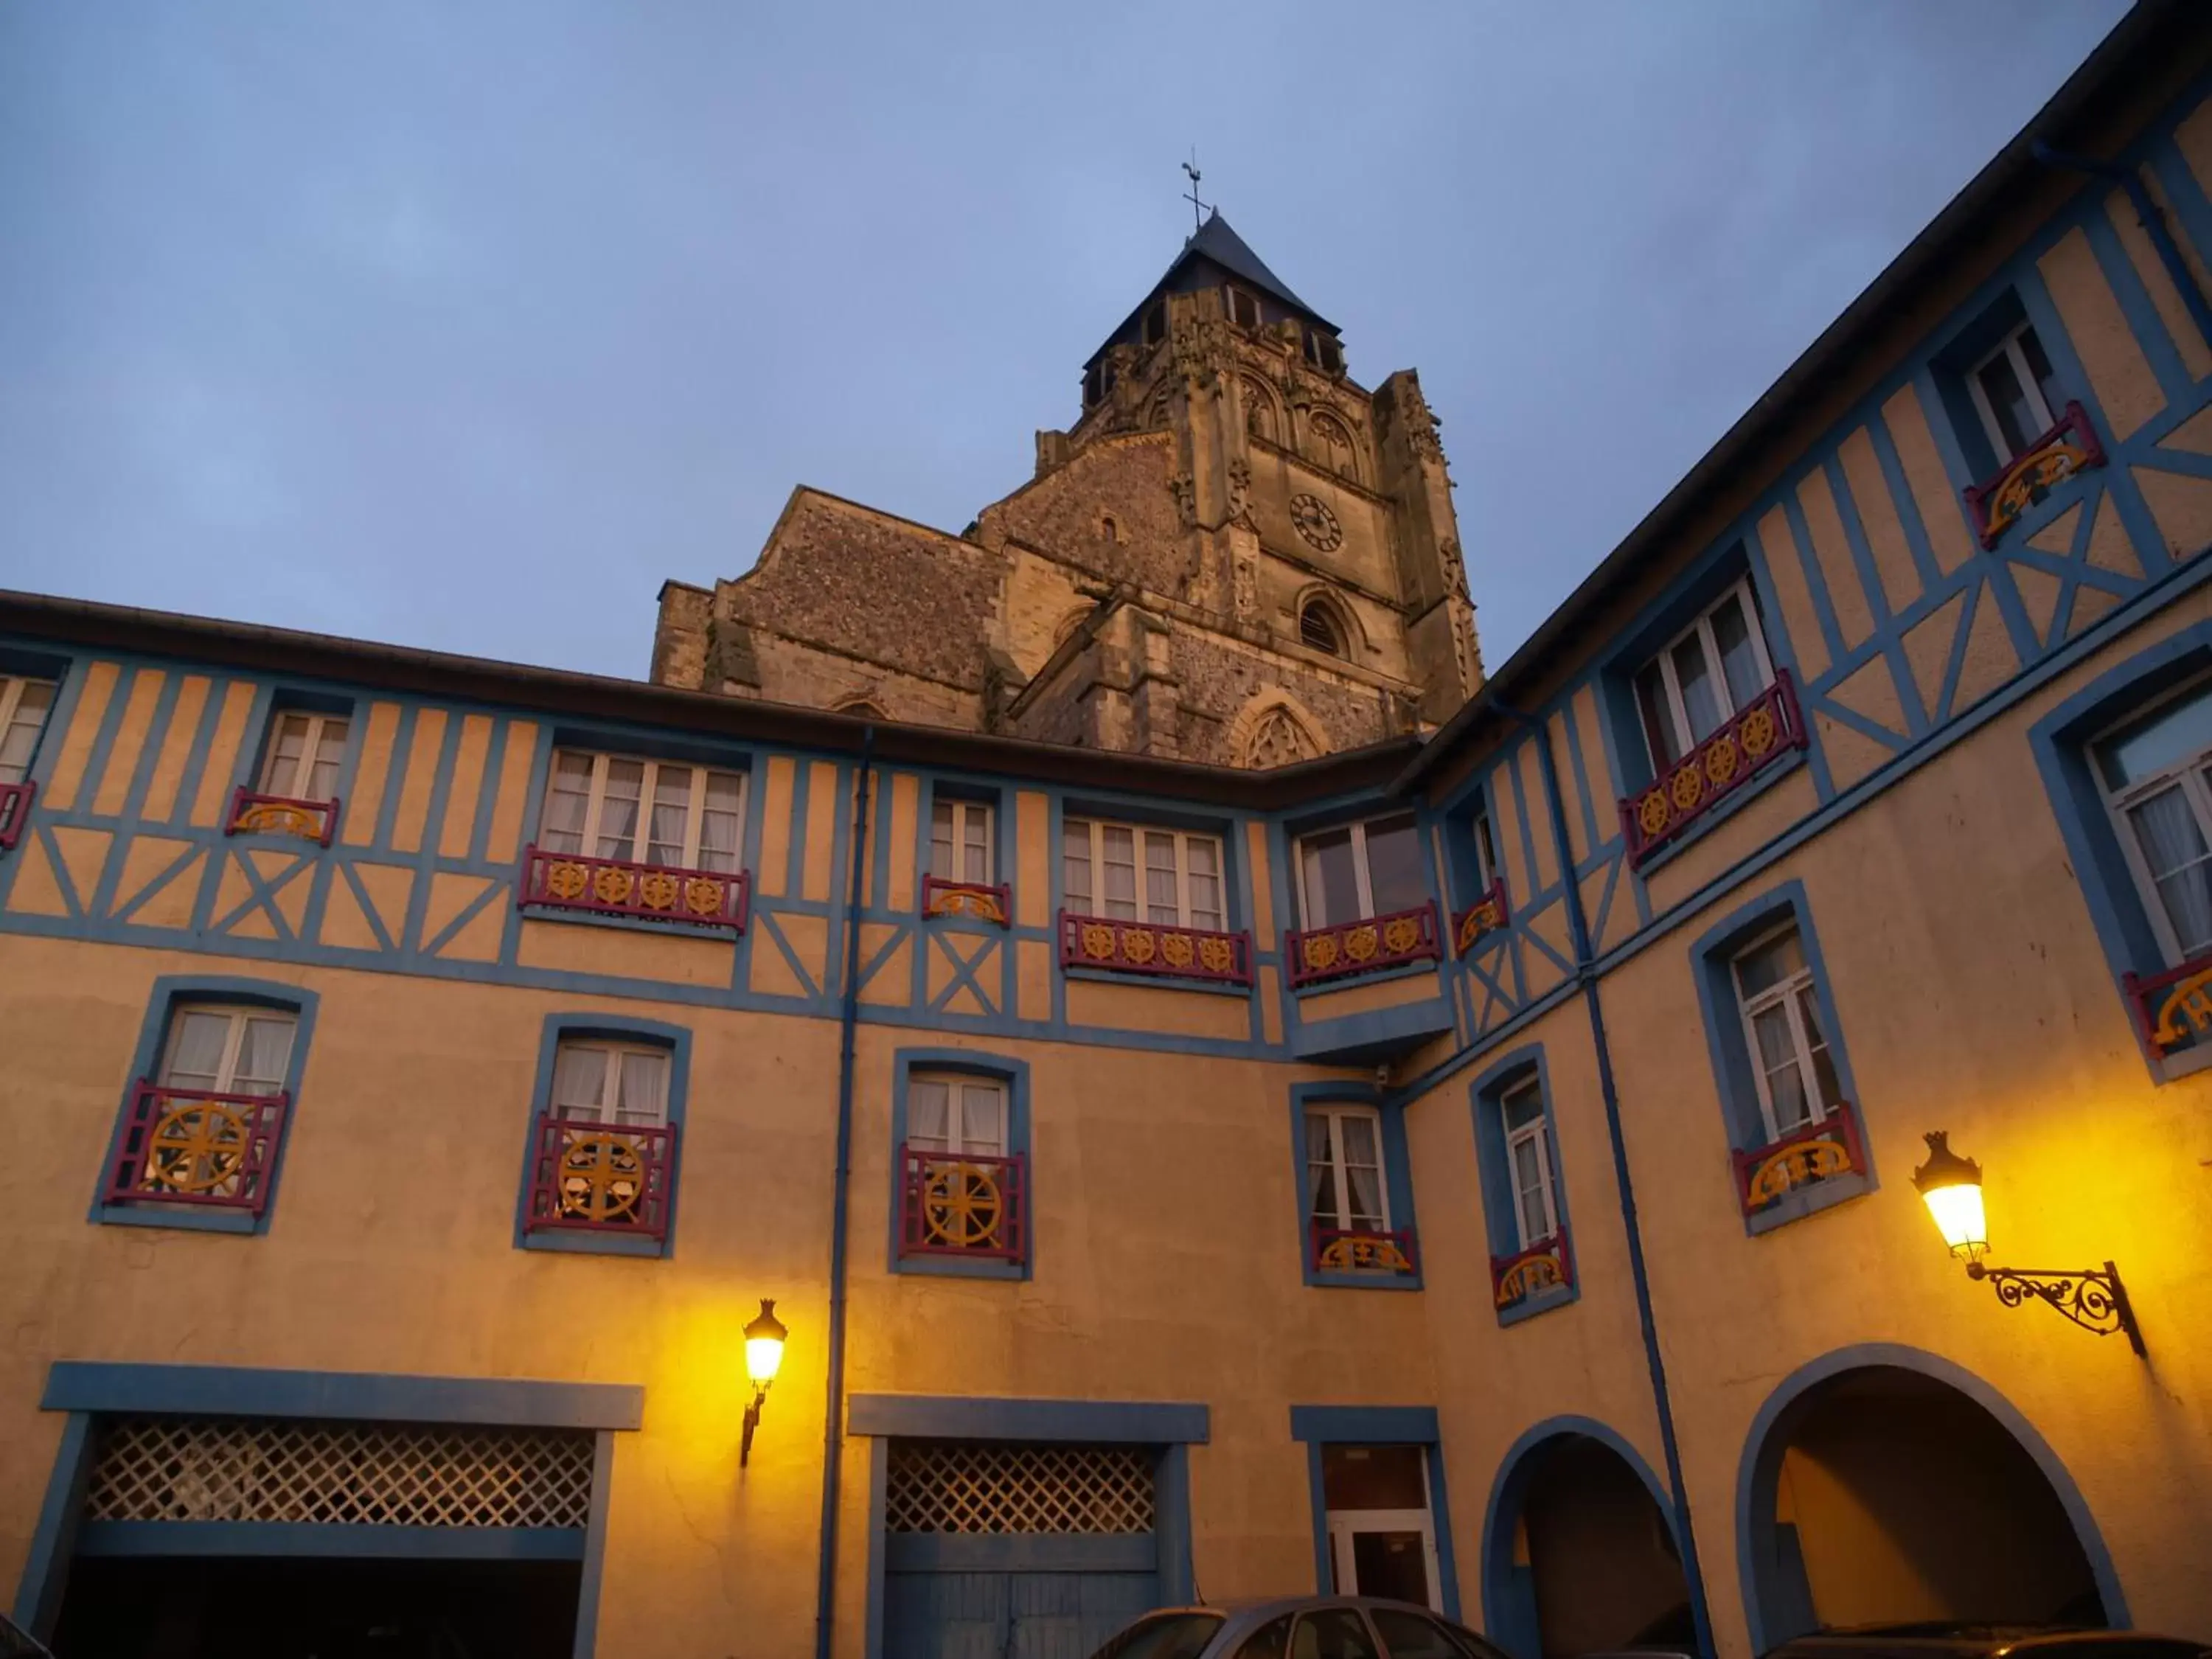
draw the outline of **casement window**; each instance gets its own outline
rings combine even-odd
[[[0,785],[24,782],[57,689],[52,681],[0,675]]]
[[[1470,835],[1475,856],[1480,890],[1489,892],[1501,871],[1491,817],[1486,801],[1479,801],[1474,809],[1470,825]]]
[[[1749,581],[1741,580],[1635,675],[1635,693],[1656,774],[1664,772],[1765,690],[1775,678]]]
[[[1442,1582],[1437,1556],[1435,1513],[1427,1472],[1428,1448],[1422,1444],[1329,1445],[1322,1448],[1322,1470],[1333,1592],[1340,1595],[1384,1598],[1441,1610]],[[1376,1651],[1346,1608],[1328,1612],[1348,1621],[1336,1645],[1308,1646],[1305,1623],[1293,1638],[1291,1654],[1300,1659],[1316,1653],[1372,1656]],[[1310,1620],[1329,1616],[1318,1613],[1306,1615]]]
[[[1503,1117],[1506,1155],[1514,1194],[1517,1248],[1525,1250],[1559,1234],[1554,1166],[1548,1121],[1545,1114],[1540,1079],[1533,1070],[1522,1079],[1508,1086],[1498,1097],[1498,1107]]]
[[[905,1144],[915,1152],[935,1155],[999,1158],[1008,1155],[1006,1085],[999,1079],[969,1074],[916,1072],[908,1073]]]
[[[2000,464],[2014,459],[2055,424],[2068,399],[2033,325],[2022,322],[1974,365],[1965,378],[1968,393]]]
[[[297,1022],[291,1013],[258,1006],[182,1005],[173,1010],[170,1033],[158,1080],[162,1090],[258,1097],[274,1096],[283,1089]]]
[[[740,869],[746,776],[742,772],[570,750],[556,750],[538,844],[544,850],[714,872]]]
[[[349,720],[345,717],[301,712],[277,714],[271,732],[259,787],[261,793],[292,800],[329,801],[336,797],[337,779],[349,732]]]
[[[1386,1232],[1391,1230],[1380,1114],[1373,1108],[1348,1104],[1310,1105],[1305,1111],[1305,1146],[1310,1213],[1313,1227],[1349,1232]]]
[[[994,881],[993,809],[987,804],[963,799],[939,798],[933,807],[930,873],[939,880],[988,885]]]
[[[1255,296],[1237,287],[1230,286],[1225,289],[1230,319],[1235,325],[1248,329],[1258,329],[1261,324],[1261,308]]]
[[[1219,932],[1225,927],[1221,842],[1214,836],[1070,817],[1063,823],[1063,887],[1066,908],[1077,914]]]
[[[2169,968],[2212,950],[2212,681],[2200,680],[2178,695],[2091,744],[2094,769],[2136,884]]]
[[[602,1124],[615,1127],[660,1127],[668,1122],[669,1052],[666,1048],[592,1039],[574,1038],[560,1041],[556,1054],[550,1104],[553,1117],[562,1121]]]
[[[1844,1098],[1827,1033],[1824,1029],[1818,988],[1795,922],[1765,935],[1735,956],[1732,972],[1760,1109],[1770,1138],[1777,1139],[1826,1117]]]
[[[1414,814],[1404,813],[1302,836],[1297,844],[1303,927],[1309,931],[1416,908],[1428,899],[1428,889]]]

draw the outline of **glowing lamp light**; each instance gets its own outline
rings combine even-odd
[[[1987,1251],[1988,1243],[1980,1164],[1950,1151],[1946,1131],[1935,1131],[1923,1136],[1929,1148],[1929,1160],[1913,1173],[1912,1180],[1951,1252],[1975,1263]]]
[[[740,1451],[740,1468],[749,1464],[750,1450],[767,1393],[778,1372],[788,1334],[787,1327],[775,1316],[773,1298],[762,1298],[760,1314],[744,1328],[747,1375],[754,1390],[753,1397],[744,1415]]]

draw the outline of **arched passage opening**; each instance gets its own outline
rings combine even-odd
[[[1622,1648],[1638,1637],[1662,1633],[1686,1646],[1691,1641],[1687,1587],[1672,1524],[1655,1476],[1626,1442],[1602,1425],[1583,1419],[1556,1419],[1522,1437],[1500,1470],[1486,1526],[1483,1595],[1486,1630],[1517,1659],[1554,1659]]]
[[[2054,1621],[2090,1626],[2125,1623],[2116,1579],[2085,1506],[2047,1445],[1995,1391],[1947,1363],[1904,1349],[1911,1363],[1817,1364],[1783,1384],[1755,1424],[1740,1485],[1740,1556],[1754,1651],[1821,1627],[1925,1620],[2002,1624]]]

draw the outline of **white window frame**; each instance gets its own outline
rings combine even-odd
[[[23,696],[29,686],[37,685],[45,688],[50,695],[47,708],[39,714],[30,748],[23,763],[22,778],[0,778],[0,782],[19,782],[27,777],[47,721],[52,716],[53,694],[58,691],[58,682],[24,676],[0,675],[0,737],[3,737],[14,727]]]
[[[1308,890],[1306,849],[1309,840],[1334,834],[1348,826],[1340,824],[1297,838],[1294,849],[1302,929],[1308,931],[1372,919],[1376,916],[1367,849],[1366,832],[1370,823],[1389,823],[1414,817],[1416,857],[1425,857],[1420,848],[1418,819],[1412,812],[1387,814],[1372,820],[1358,820],[1351,824],[1353,873],[1358,914],[1355,916],[1316,918],[1316,912],[1324,908],[1319,896]]]
[[[1382,1234],[1391,1231],[1389,1153],[1380,1111],[1375,1107],[1350,1103],[1323,1102],[1307,1104],[1300,1127],[1301,1176],[1304,1191],[1310,1192],[1310,1157],[1304,1127],[1314,1115],[1322,1115],[1328,1123],[1328,1156],[1335,1231],[1349,1231],[1353,1213],[1348,1164],[1344,1147],[1343,1123],[1350,1119],[1359,1118],[1372,1124],[1376,1158],[1377,1196],[1380,1215],[1375,1231]],[[1319,1225],[1322,1218],[1317,1211],[1309,1216],[1310,1225]]]
[[[1493,822],[1486,798],[1478,801],[1469,823],[1469,834],[1474,844],[1481,891],[1487,895],[1496,884],[1499,872]]]
[[[321,799],[301,792],[312,785],[313,775],[325,757],[323,750],[330,725],[336,724],[344,726],[344,734],[332,739],[340,767],[352,732],[352,715],[327,714],[300,708],[277,708],[271,713],[266,737],[266,750],[258,787],[260,793],[289,799],[315,800]],[[293,770],[294,787],[282,791],[275,787],[276,770],[281,760],[280,737],[286,720],[301,720],[307,723],[300,755]]]
[[[1735,950],[1729,957],[1730,981],[1738,1005],[1741,1024],[1761,1115],[1770,1142],[1826,1120],[1835,1109],[1824,1098],[1803,1021],[1799,992],[1809,988],[1816,998],[1820,995],[1817,975],[1804,942],[1804,930],[1793,915]],[[1784,1130],[1779,1126],[1754,1022],[1754,1015],[1778,1004],[1784,1009],[1791,1037],[1793,1058],[1812,1114],[1805,1122]],[[1796,934],[1805,964],[1800,970],[1757,994],[1747,997],[1740,972],[1742,963],[1786,934]],[[1835,1038],[1831,1031],[1826,1045],[1832,1066],[1835,1057]]]
[[[255,1004],[185,1002],[173,1006],[155,1087],[175,1092],[191,1092],[188,1089],[168,1081],[188,1016],[198,1015],[223,1018],[228,1022],[224,1046],[216,1074],[216,1085],[206,1092],[216,1095],[255,1094],[255,1091],[238,1089],[237,1065],[250,1019],[281,1021],[290,1028],[291,1038],[287,1048],[285,1070],[288,1076],[299,1036],[299,1021],[295,1010]],[[283,1078],[267,1085],[270,1097],[284,1091]]]
[[[2020,341],[2034,327],[2032,321],[2025,320],[2008,332],[2002,342],[1975,362],[1966,376],[1967,392],[2000,463],[2008,463],[2018,458],[2008,442],[1981,380],[1982,372],[2000,357],[2008,358],[2018,384],[2039,419],[2031,436],[2048,432],[2058,417],[2050,410],[2039,380],[2031,369]]]
[[[1355,1536],[1362,1533],[1418,1532],[1423,1540],[1429,1610],[1440,1615],[1443,1613],[1435,1530],[1433,1491],[1428,1470],[1428,1448],[1422,1444],[1420,1461],[1425,1502],[1419,1510],[1327,1510],[1326,1524],[1329,1543],[1333,1583],[1337,1595],[1366,1595],[1358,1585]]]
[[[1511,1193],[1515,1230],[1522,1251],[1559,1236],[1560,1231],[1549,1119],[1540,1077],[1532,1074],[1507,1086],[1498,1097],[1497,1106],[1504,1135],[1508,1184]],[[1520,1148],[1533,1142],[1537,1151],[1540,1192],[1547,1225],[1545,1231],[1531,1236],[1526,1224],[1516,1154]],[[1516,1129],[1510,1123],[1510,1107],[1528,1096],[1534,1096],[1537,1109],[1534,1120]]]
[[[653,806],[659,776],[664,769],[690,773],[690,785],[680,868],[699,870],[700,844],[708,774],[717,772],[737,778],[738,785],[734,812],[738,821],[738,836],[730,871],[712,873],[731,875],[746,868],[746,823],[750,775],[744,768],[658,761],[643,756],[561,746],[554,750],[540,804],[540,836],[559,775],[559,763],[563,755],[590,757],[593,763],[584,823],[577,833],[582,845],[576,857],[611,857],[631,863],[649,863]],[[599,852],[599,830],[611,763],[618,760],[641,765],[637,823],[628,854],[604,854]]]
[[[2212,690],[2212,684],[2201,678],[2145,706],[2133,709],[2087,744],[2089,766],[2104,800],[2129,870],[2168,967],[2178,967],[2187,958],[2127,813],[2131,805],[2178,781],[2208,848],[2212,848],[2212,784],[2208,784],[2202,773],[2212,762],[2212,749],[2197,750],[2165,769],[2114,790],[2108,781],[2095,750],[2119,731],[2147,722],[2162,709]]]
[[[666,1127],[669,1121],[669,1100],[672,1082],[673,1053],[661,1044],[584,1036],[562,1036],[556,1042],[553,1073],[548,1085],[547,1112],[556,1121],[593,1125],[613,1130]],[[660,1096],[654,1103],[655,1117],[648,1123],[621,1119],[603,1101],[590,1109],[595,1116],[568,1116],[568,1103],[556,1099],[562,1053],[589,1049],[606,1055],[605,1079],[613,1080],[619,1089],[621,1061],[626,1054],[652,1056],[660,1061]]]
[[[930,830],[929,872],[939,880],[969,884],[972,879],[963,873],[967,831],[980,817],[986,867],[978,884],[990,885],[996,881],[995,814],[990,804],[949,795],[937,795],[933,801]],[[949,808],[951,815],[951,857],[955,868],[949,875],[936,872],[936,816]]]
[[[1739,600],[1761,675],[1762,692],[1775,683],[1775,672],[1764,635],[1763,622],[1754,600],[1748,576],[1738,580],[1702,609],[1697,617],[1637,669],[1637,680],[1654,664],[1659,668],[1668,715],[1673,724],[1679,751],[1678,761],[1670,763],[1656,753],[1650,756],[1655,775],[1662,774],[1697,747],[1673,658],[1675,649],[1693,634],[1698,637],[1721,708],[1723,723],[1740,713],[1729,685],[1711,617],[1733,597]],[[1632,685],[1641,725],[1643,717],[1642,698]],[[1647,730],[1644,734],[1648,750],[1651,735]]]
[[[908,1146],[915,1139],[912,1113],[912,1091],[916,1084],[940,1085],[947,1090],[946,1149],[939,1156],[951,1160],[963,1158],[1007,1158],[1012,1156],[1012,1094],[1005,1079],[972,1073],[919,1069],[908,1073],[906,1137]],[[999,1137],[996,1146],[985,1148],[966,1132],[964,1090],[988,1090],[998,1102]]]
[[[1064,820],[1058,853],[1062,861],[1062,888],[1066,891],[1066,832],[1079,824],[1089,827],[1090,909],[1085,915],[1155,927],[1172,926],[1204,931],[1226,931],[1230,926],[1228,878],[1222,838],[1210,833],[1084,817],[1070,817]],[[1108,918],[1103,885],[1103,833],[1109,829],[1127,831],[1133,837],[1137,915],[1133,918]],[[1146,836],[1153,835],[1171,836],[1175,845],[1177,921],[1172,923],[1150,921]],[[1217,920],[1210,925],[1194,921],[1190,896],[1190,844],[1199,841],[1212,847],[1215,867],[1212,875],[1220,897]]]

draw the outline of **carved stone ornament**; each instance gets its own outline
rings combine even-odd
[[[1234,360],[1228,325],[1223,319],[1187,317],[1176,322],[1170,334],[1171,355],[1176,371],[1198,387],[1211,387]]]
[[[1169,479],[1169,487],[1176,502],[1180,521],[1184,529],[1196,528],[1198,520],[1194,480],[1189,473],[1178,471]]]
[[[1316,550],[1323,552],[1333,551],[1341,544],[1343,533],[1340,520],[1328,505],[1310,493],[1300,493],[1291,499],[1290,508],[1292,523],[1301,537]]]
[[[1256,559],[1239,553],[1233,559],[1233,597],[1236,613],[1241,617],[1250,617],[1258,609]]]
[[[1249,462],[1241,458],[1231,458],[1227,464],[1228,486],[1227,505],[1231,521],[1244,528],[1257,530],[1250,511],[1251,470]]]
[[[1452,538],[1444,538],[1439,543],[1439,551],[1444,568],[1444,575],[1450,591],[1455,597],[1463,599],[1470,599],[1468,586],[1460,544]]]
[[[1427,404],[1417,381],[1409,375],[1399,389],[1398,407],[1410,449],[1418,459],[1437,461],[1443,458],[1438,429],[1441,424]]]

